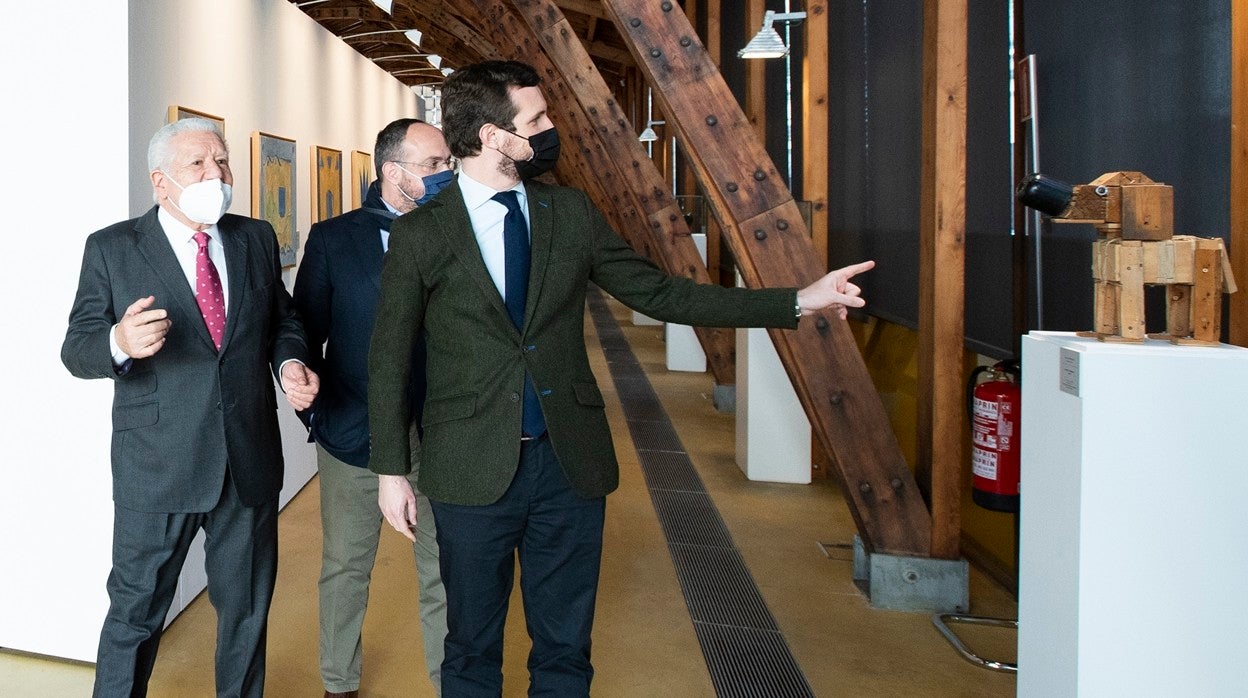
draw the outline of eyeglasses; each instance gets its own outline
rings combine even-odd
[[[453,170],[457,167],[458,161],[453,157],[449,157],[444,160],[433,158],[421,162],[401,161],[396,160],[390,161],[400,165],[409,165],[425,173],[431,174],[442,170],[443,167]]]

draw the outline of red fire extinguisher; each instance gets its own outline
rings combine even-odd
[[[1003,361],[991,366],[982,366],[975,369],[968,384],[968,409],[970,413],[972,433],[972,498],[975,503],[990,510],[1005,512],[1018,512],[1020,471],[1019,426],[1021,395],[1019,370],[1017,364]]]

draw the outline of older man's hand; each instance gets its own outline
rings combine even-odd
[[[147,358],[155,354],[164,346],[165,338],[171,325],[164,308],[151,309],[155,301],[154,295],[136,300],[127,308],[116,329],[115,339],[119,348],[128,356],[133,359]]]
[[[319,378],[317,374],[298,361],[289,361],[281,367],[281,376],[282,386],[288,401],[296,410],[305,410],[311,406],[319,390]]]

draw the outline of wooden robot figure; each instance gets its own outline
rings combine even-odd
[[[1072,186],[1034,173],[1019,186],[1018,198],[1024,204],[1050,216],[1055,223],[1093,223],[1099,234],[1094,245],[1092,267],[1094,282],[1094,332],[1081,334],[1094,335],[1103,341],[1144,342],[1145,333],[1144,285],[1166,285],[1166,334],[1149,336],[1181,344],[1218,344],[1221,334],[1222,293],[1235,293],[1236,287],[1223,240],[1173,234],[1173,189],[1136,171],[1107,172],[1088,184]]]

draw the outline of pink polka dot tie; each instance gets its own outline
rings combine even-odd
[[[225,311],[222,286],[219,274],[208,253],[208,243],[210,236],[202,231],[197,231],[193,237],[198,246],[196,265],[196,276],[195,297],[206,326],[216,348],[220,350],[225,324]]]

